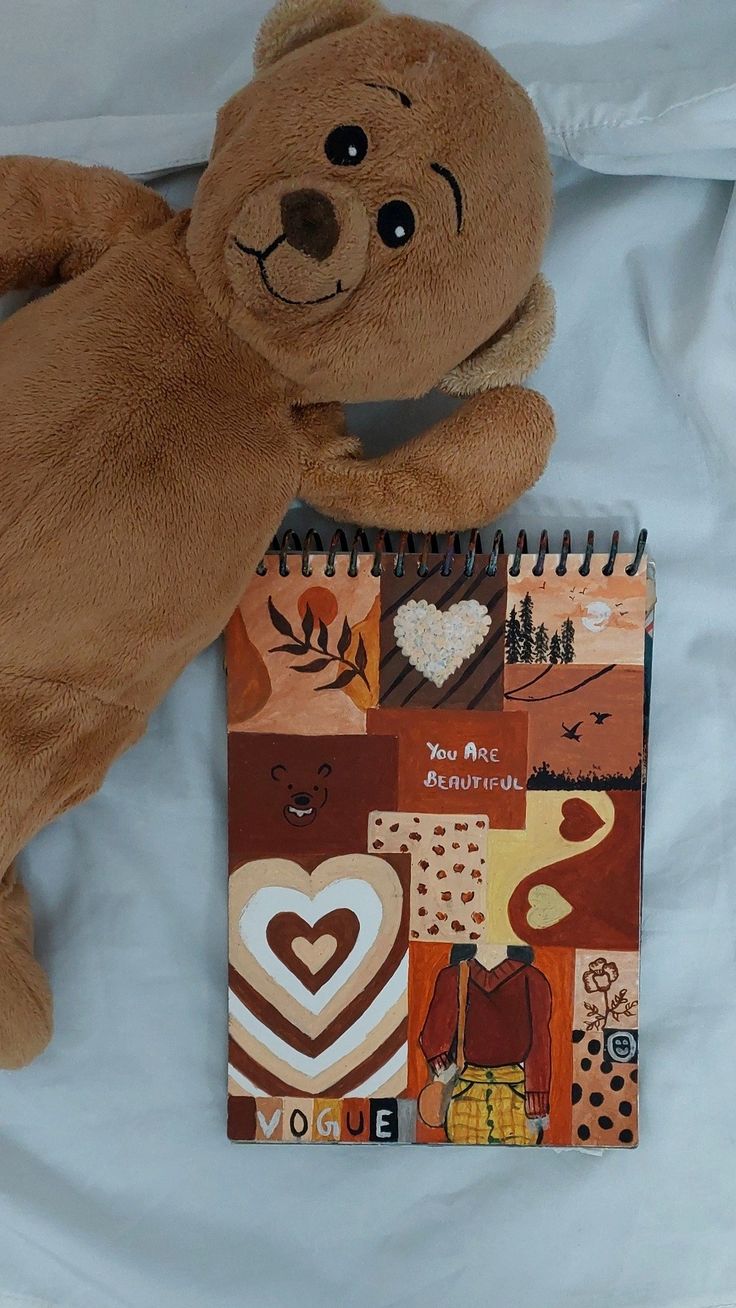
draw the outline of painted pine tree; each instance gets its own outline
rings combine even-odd
[[[533,602],[530,592],[527,591],[520,604],[520,661],[531,664],[534,655],[533,640],[534,635]]]
[[[506,653],[506,661],[508,664],[520,662],[520,652],[521,630],[515,606],[513,606],[506,622],[505,649]]]
[[[560,637],[559,633],[556,629],[550,641],[549,650],[549,662],[552,664],[558,664],[562,661]]]
[[[535,662],[541,664],[546,663],[549,655],[549,636],[546,627],[544,623],[540,623],[536,629],[534,640],[534,646]]]
[[[575,630],[574,625],[570,618],[567,618],[562,625],[561,632],[561,660],[564,664],[573,662],[575,658],[574,643]]]

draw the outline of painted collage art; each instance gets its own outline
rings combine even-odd
[[[365,561],[352,577],[344,555],[326,577],[323,556],[313,554],[308,577],[296,555],[285,577],[271,555],[228,625],[227,637],[229,786],[229,1031],[228,1134],[232,1140],[326,1143],[380,1142],[626,1147],[637,1143],[639,921],[646,707],[654,600],[646,559],[632,576],[625,569],[632,556],[619,555],[612,576],[602,574],[606,556],[593,556],[587,576],[580,575],[581,556],[569,555],[563,576],[551,554],[537,576],[534,556],[522,556],[519,568],[478,555],[468,576],[462,560],[429,555],[425,576],[418,575],[418,556],[406,556],[400,577],[389,554],[377,576]]]

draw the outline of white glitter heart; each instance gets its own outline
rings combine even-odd
[[[423,599],[419,601],[410,600],[399,608],[394,619],[394,632],[398,648],[416,670],[439,688],[474,652],[483,642],[491,626],[491,620],[486,607],[474,600],[459,601],[443,612]]]

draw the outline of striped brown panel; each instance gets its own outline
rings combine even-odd
[[[441,560],[435,557],[428,559],[429,574],[419,578],[413,565],[404,577],[397,578],[391,568],[381,577],[380,678],[380,707],[395,708],[470,709],[497,710],[503,707],[503,661],[506,606],[506,558],[499,559],[495,576],[486,575],[487,556],[476,557],[473,576],[465,577],[463,568],[464,559],[458,558],[451,576],[441,575]],[[443,613],[460,601],[473,599],[487,608],[492,624],[488,635],[479,649],[438,688],[412,666],[397,647],[394,632],[394,617],[401,606],[411,599],[418,601],[424,599]]]

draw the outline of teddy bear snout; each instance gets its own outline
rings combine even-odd
[[[282,198],[280,206],[284,237],[294,249],[320,262],[330,257],[338,242],[340,231],[336,210],[330,199],[323,192],[312,189],[300,189],[287,192]]]
[[[337,309],[362,281],[366,271],[371,224],[368,212],[356,189],[315,174],[306,174],[269,184],[247,197],[231,229],[230,274],[235,292],[263,314],[271,314],[287,305],[321,318]]]

